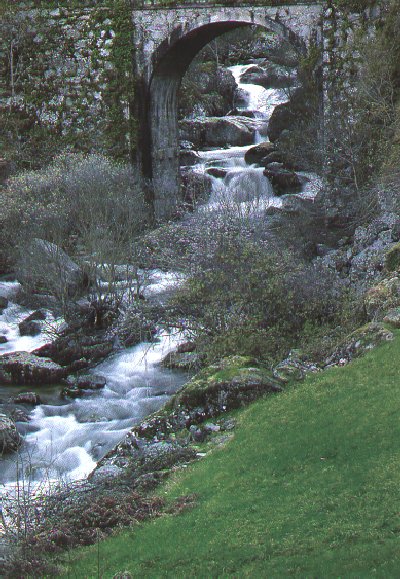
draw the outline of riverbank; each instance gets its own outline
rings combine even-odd
[[[232,574],[258,576],[286,576],[293,574],[304,576],[396,576],[399,563],[397,531],[398,526],[399,438],[398,410],[400,406],[398,357],[400,352],[400,338],[398,330],[394,339],[343,368],[334,368],[317,375],[309,376],[303,384],[289,388],[274,397],[268,397],[235,414],[237,425],[234,438],[220,450],[216,449],[199,462],[177,472],[158,492],[158,496],[171,503],[182,495],[194,497],[192,507],[178,516],[166,515],[140,527],[136,526],[92,548],[70,552],[64,563],[64,575],[82,577],[100,575],[109,576],[125,571],[143,577],[219,576]]]

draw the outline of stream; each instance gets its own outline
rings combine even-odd
[[[59,396],[60,387],[36,388],[44,403],[31,410],[28,423],[17,423],[18,429],[25,438],[21,454],[29,462],[31,475],[34,481],[50,478],[66,477],[71,480],[83,479],[92,471],[97,461],[118,443],[133,425],[162,406],[174,392],[186,382],[189,377],[184,373],[165,369],[160,364],[163,358],[185,340],[182,334],[171,335],[161,330],[157,339],[152,343],[144,343],[116,352],[91,371],[107,378],[106,387],[83,398],[70,401],[62,401]],[[262,167],[247,166],[244,157],[251,146],[199,151],[201,162],[192,170],[205,173],[210,166],[226,169],[226,175],[222,178],[212,177],[212,192],[208,203],[197,210],[204,212],[218,210],[222,205],[231,204],[243,212],[264,210],[269,205],[281,206],[281,198],[276,197]],[[254,144],[265,141],[268,121],[275,106],[287,100],[284,90],[265,89],[261,86],[241,83],[240,78],[250,65],[230,66],[242,96],[240,110],[254,112]],[[6,297],[11,301],[0,317],[0,335],[5,335],[8,342],[0,345],[0,354],[16,351],[32,351],[49,341],[44,331],[37,337],[20,337],[17,324],[31,312],[12,302],[19,290],[19,282],[0,282],[0,296]],[[12,455],[0,460],[0,493],[16,484],[16,458]],[[147,291],[148,296],[160,295],[172,289],[177,280],[169,273],[155,272]],[[308,175],[301,195],[314,197],[318,188],[318,179]],[[4,399],[31,388],[0,387],[0,398]]]

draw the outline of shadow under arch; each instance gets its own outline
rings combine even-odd
[[[151,179],[153,192],[153,209],[157,220],[164,220],[172,216],[181,197],[179,158],[178,101],[178,93],[182,79],[195,56],[209,43],[219,36],[239,28],[249,27],[262,28],[279,34],[302,51],[306,51],[306,43],[279,21],[266,18],[259,21],[235,20],[210,22],[195,26],[188,30],[178,26],[166,40],[160,44],[153,56],[153,73],[150,81],[148,105],[148,134],[146,155],[148,164],[143,167],[146,176]]]

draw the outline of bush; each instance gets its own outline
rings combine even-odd
[[[300,341],[319,343],[320,336],[330,328],[350,323],[358,314],[358,307],[343,315],[343,303],[347,298],[347,291],[335,273],[302,259],[299,254],[276,242],[253,223],[246,227],[242,222],[225,219],[218,220],[210,218],[207,224],[202,222],[198,229],[192,221],[190,231],[184,232],[180,226],[177,235],[180,245],[181,267],[189,273],[186,282],[177,292],[171,304],[171,319],[176,323],[183,318],[188,329],[193,332],[200,347],[204,348],[210,359],[232,354],[256,356],[272,361],[284,356],[291,347]],[[167,234],[170,246],[179,247]]]
[[[130,264],[130,277],[137,278],[137,263],[140,251],[133,242],[149,223],[150,215],[145,203],[143,194],[130,166],[117,163],[101,155],[64,154],[59,156],[45,169],[23,173],[10,179],[7,188],[0,192],[0,204],[4,209],[0,223],[3,237],[15,261],[21,256],[26,265],[28,251],[33,239],[44,240],[78,256],[92,282],[92,288],[99,299],[103,294],[108,297],[116,290],[118,277],[117,266]],[[40,270],[40,263],[31,263],[35,270]]]

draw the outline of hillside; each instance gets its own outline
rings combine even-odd
[[[394,341],[387,343],[343,368],[335,368],[307,378],[304,383],[275,396],[265,398],[235,415],[237,426],[233,440],[184,471],[178,471],[160,492],[171,501],[182,495],[196,495],[195,506],[176,516],[167,515],[139,527],[135,527],[86,550],[70,554],[65,573],[73,577],[111,576],[126,570],[135,577],[220,576],[347,576],[365,576],[395,577],[399,566],[399,447],[400,423],[399,360],[400,338],[398,331]]]

